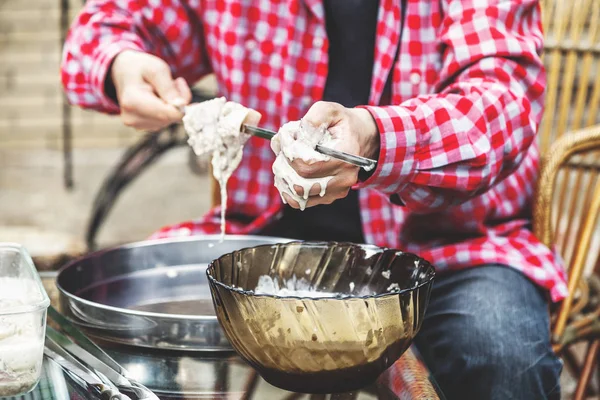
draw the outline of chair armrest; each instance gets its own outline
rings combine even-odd
[[[540,173],[533,205],[533,226],[534,234],[547,246],[551,247],[554,242],[552,223],[552,204],[556,183],[556,179],[561,167],[565,165],[572,156],[578,154],[600,149],[600,125],[596,125],[579,130],[566,133],[553,143],[548,152],[542,159]]]

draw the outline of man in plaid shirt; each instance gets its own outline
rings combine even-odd
[[[62,66],[62,81],[71,103],[109,113],[119,113],[125,124],[150,131],[181,120],[182,115],[171,103],[191,100],[189,85],[210,72],[216,73],[221,95],[261,112],[263,127],[276,129],[288,121],[302,118],[313,125],[327,124],[333,135],[343,139],[339,149],[378,160],[378,167],[368,175],[335,160],[309,165],[294,160],[292,166],[304,178],[334,175],[323,198],[311,191],[307,210],[298,212],[296,202],[284,206],[274,185],[271,169],[274,157],[266,141],[252,137],[245,148],[243,161],[229,182],[227,233],[268,234],[303,239],[363,242],[410,251],[430,260],[439,272],[426,318],[416,342],[447,397],[461,399],[527,399],[558,398],[561,364],[550,347],[547,301],[561,301],[567,289],[560,259],[531,234],[530,202],[540,161],[535,134],[542,115],[545,77],[540,57],[543,42],[538,1],[532,0],[246,0],[88,0],[68,35]],[[202,218],[162,229],[154,237],[219,232],[218,208]]]

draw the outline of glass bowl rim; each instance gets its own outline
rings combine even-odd
[[[266,244],[249,247],[245,247],[222,255],[216,259],[210,262],[206,270],[206,274],[210,282],[227,290],[249,297],[257,297],[279,299],[302,300],[337,300],[342,301],[352,299],[361,299],[366,300],[386,297],[397,296],[414,291],[432,283],[436,275],[435,268],[431,263],[413,253],[401,251],[401,250],[369,244],[359,244],[347,242],[325,241],[292,241],[284,243]],[[227,256],[240,252],[268,247],[279,246],[291,246],[289,245],[340,246],[366,248],[374,249],[381,253],[394,253],[398,255],[402,254],[414,257],[419,261],[420,268],[422,264],[428,277],[415,287],[392,291],[387,291],[380,293],[364,295],[354,295],[350,294],[334,296],[282,296],[274,294],[256,293],[252,290],[243,289],[228,285],[218,280],[209,272],[215,268],[215,263],[219,260]]]

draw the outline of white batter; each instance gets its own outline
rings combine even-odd
[[[337,142],[324,127],[314,127],[301,121],[291,121],[282,126],[277,134],[271,141],[271,147],[277,157],[272,168],[275,178],[275,185],[279,192],[284,203],[286,202],[283,195],[286,194],[299,204],[301,210],[305,210],[311,188],[315,185],[319,185],[321,198],[325,195],[328,182],[333,178],[332,176],[310,179],[302,177],[291,167],[290,163],[295,159],[300,159],[309,165],[318,162],[328,161],[330,157],[317,152],[315,149],[317,145],[323,145],[332,149]],[[302,195],[298,194],[295,186],[301,187],[303,191]]]
[[[39,290],[33,280],[8,277],[1,277],[0,282],[0,396],[9,396],[27,390],[36,383],[40,373],[43,356],[44,334],[42,330],[41,315],[37,313],[3,314],[21,307],[38,303],[43,299]]]
[[[250,135],[240,133],[242,123],[256,125],[261,117],[259,113],[234,102],[226,101],[225,96],[203,102],[190,105],[185,108],[185,115],[183,119],[184,127],[189,137],[188,142],[197,155],[212,154],[213,175],[220,185],[221,197],[221,241],[225,234],[225,219],[227,203],[227,194],[226,187],[228,179],[239,165],[243,155],[243,148]]]
[[[259,113],[234,102],[229,102],[223,97],[186,106],[183,123],[189,138],[188,142],[197,155],[212,154],[213,175],[219,183],[221,191],[221,235],[223,240],[225,232],[225,218],[227,202],[226,184],[228,180],[241,161],[244,145],[250,136],[240,132],[242,124],[257,125],[261,117]],[[310,190],[317,184],[322,198],[325,194],[328,182],[333,178],[332,176],[310,179],[302,177],[293,169],[290,163],[297,158],[308,164],[327,161],[331,158],[314,150],[318,144],[333,148],[337,142],[324,127],[314,127],[301,121],[291,121],[282,126],[271,142],[271,148],[277,156],[272,168],[276,187],[285,203],[284,193],[296,201],[303,211],[306,207]],[[303,188],[302,196],[297,193],[296,186]]]
[[[259,276],[259,280],[257,286],[254,290],[254,294],[264,294],[275,295],[283,297],[291,296],[308,298],[325,297],[335,297],[339,295],[338,293],[323,292],[312,290],[311,291],[310,284],[305,278],[297,279],[295,275],[290,279],[283,282],[284,286],[280,287],[278,281],[267,275]]]
[[[312,288],[309,281],[304,278],[298,279],[295,275],[290,279],[283,282],[281,287],[278,281],[267,275],[259,276],[259,282],[253,292],[256,294],[264,294],[275,295],[283,297],[288,297],[290,296],[306,298],[326,298],[341,297],[352,294],[355,296],[366,296],[376,294],[367,286],[362,287],[357,293],[353,293],[356,286],[354,282],[349,283],[350,292],[346,293],[328,292],[317,291]],[[395,287],[393,285],[387,290],[393,290]]]

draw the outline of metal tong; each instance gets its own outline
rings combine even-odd
[[[49,326],[46,327],[46,334],[47,342],[53,342],[94,373],[107,385],[114,385],[113,388],[119,393],[117,389],[131,392],[140,400],[160,400],[154,393],[131,377],[127,371],[105,352],[93,342],[72,323],[51,306],[48,308],[48,317],[54,321],[62,332],[56,330]],[[130,398],[121,394],[122,397],[109,398],[112,400],[127,400]]]
[[[329,156],[348,163],[362,168],[366,171],[370,171],[376,167],[377,161],[367,158],[350,154],[319,145],[317,145],[315,150],[322,154]],[[270,140],[275,136],[276,132],[269,130],[245,124],[242,124],[242,132],[248,134]]]
[[[128,396],[122,394],[110,384],[106,384],[99,376],[77,360],[72,355],[50,338],[46,337],[44,351],[44,355],[56,363],[74,380],[89,392],[94,393],[103,400],[131,400]]]

